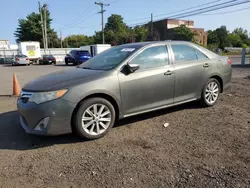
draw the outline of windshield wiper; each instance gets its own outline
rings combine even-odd
[[[83,69],[94,70],[92,68],[88,67],[78,67]]]

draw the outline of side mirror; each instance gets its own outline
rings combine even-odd
[[[140,65],[136,64],[128,64],[128,68],[131,73],[132,73],[139,69],[140,67]]]

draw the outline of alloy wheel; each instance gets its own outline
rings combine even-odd
[[[210,82],[207,86],[205,93],[205,100],[206,100],[208,104],[212,104],[215,103],[218,98],[219,94],[219,86],[216,82],[212,81],[213,82]]]
[[[105,105],[103,104],[93,104],[85,110],[82,116],[82,127],[87,134],[94,136],[99,135],[106,131],[109,127],[111,123],[112,118],[110,109]]]

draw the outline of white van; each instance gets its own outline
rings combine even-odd
[[[83,50],[87,50],[92,54],[90,55],[94,56],[112,47],[111,46],[110,44],[92,44],[94,45],[81,46],[80,49]]]
[[[18,50],[20,54],[25,55],[31,60],[29,61],[36,62],[41,58],[40,43],[35,41],[29,41],[27,42],[20,42],[18,45]]]

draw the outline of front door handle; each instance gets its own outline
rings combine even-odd
[[[206,63],[202,66],[205,68],[208,68],[210,65]]]
[[[172,75],[174,73],[172,71],[168,70],[168,71],[163,74],[165,75]]]

